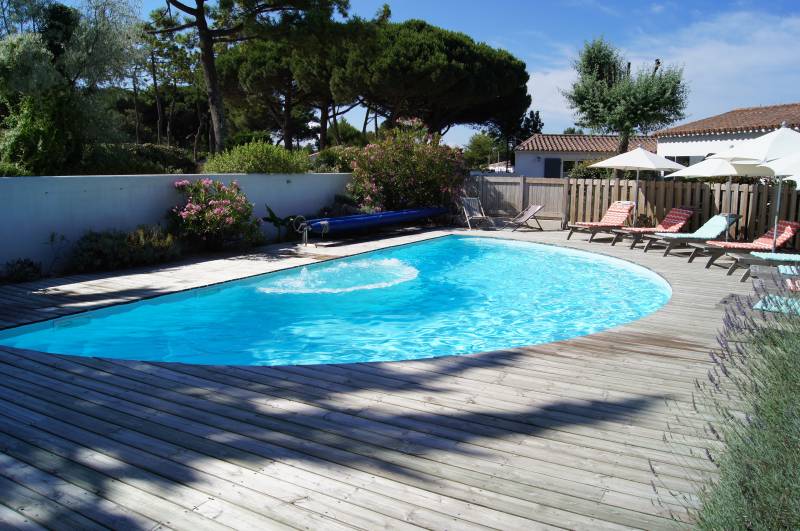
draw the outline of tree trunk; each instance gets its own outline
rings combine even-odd
[[[621,132],[619,136],[618,147],[618,153],[620,154],[625,153],[629,150],[630,132]]]
[[[168,147],[172,146],[171,145],[172,131],[172,127],[174,112],[175,101],[174,92],[171,100],[167,119],[166,128],[166,142]],[[177,90],[174,86],[172,90]]]
[[[200,107],[198,102],[196,102],[196,115],[197,119],[198,127],[195,134],[193,145],[193,160],[196,164],[198,160],[197,152],[198,153],[199,142],[200,136],[202,133],[204,119],[201,112]]]
[[[161,136],[163,124],[163,111],[157,76],[156,66],[154,54],[151,52],[150,58],[151,60],[151,76],[153,80],[153,84],[154,94],[157,112],[157,144],[161,144]]]
[[[210,121],[210,113],[206,121],[207,128],[208,134],[208,143],[207,141],[209,153],[213,153],[213,149],[215,144],[214,130],[213,126],[209,123]]]
[[[626,153],[629,148],[630,132],[621,132],[619,136],[618,147],[618,154]],[[623,174],[622,170],[618,170],[614,169],[614,178],[622,178]]]
[[[293,148],[292,114],[293,104],[293,89],[290,82],[289,82],[284,102],[283,115],[283,122],[282,126],[284,147],[288,150],[292,150]]]
[[[337,144],[341,146],[341,139],[337,116],[336,108],[334,108],[332,117],[333,131],[334,138]]]
[[[215,61],[213,36],[210,32],[204,15],[200,15],[196,19],[200,52],[200,56],[206,87],[213,132],[214,142],[211,151],[219,153],[224,150],[227,134],[225,114],[223,100],[218,78]],[[198,7],[202,10],[202,2],[198,2]]]
[[[135,119],[135,140],[136,144],[140,144],[140,120],[138,92],[138,71],[134,69],[132,77],[133,98]]]
[[[327,102],[320,107],[320,122],[319,145],[319,149],[320,151],[324,150],[327,146],[327,134],[329,115],[329,111],[330,107],[329,102]]]
[[[368,106],[367,105],[364,120],[362,127],[362,136],[365,143],[367,140],[367,130],[370,112],[370,107]]]

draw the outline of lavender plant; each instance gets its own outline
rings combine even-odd
[[[781,278],[769,282],[771,295],[762,290],[755,294],[757,298],[771,297],[785,311],[766,314],[752,310],[752,298],[739,299],[727,309],[724,321],[724,328],[719,337],[719,348],[711,354],[713,364],[706,381],[696,384],[701,398],[696,407],[714,418],[707,426],[708,432],[722,443],[722,450],[708,453],[708,458],[717,464],[719,475],[700,489],[701,506],[695,515],[698,529],[800,529],[800,316],[788,300],[797,296],[786,289],[785,279]]]

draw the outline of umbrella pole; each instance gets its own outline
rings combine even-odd
[[[731,212],[732,206],[732,176],[729,176],[727,183],[728,207],[728,212],[721,212],[724,214],[729,214],[733,212]],[[730,227],[725,233],[725,241],[728,241],[729,237],[729,233]]]
[[[782,192],[782,184],[783,176],[778,177],[779,183],[777,191],[777,195],[776,204],[774,224],[773,230],[772,253],[776,253],[776,245],[778,225],[778,221],[780,214],[780,208]]]
[[[635,228],[637,224],[638,214],[639,188],[639,174],[640,170],[637,168],[636,173],[635,193],[634,210],[633,222],[632,224]]]

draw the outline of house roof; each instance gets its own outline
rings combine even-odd
[[[616,153],[618,146],[618,135],[586,135],[564,134],[548,134],[536,133],[515,148],[518,151],[553,152],[578,152],[601,153]],[[634,149],[640,145],[645,149],[652,152],[656,152],[656,141],[653,137],[635,136],[629,140],[629,150]]]
[[[785,104],[736,109],[725,113],[699,120],[656,132],[653,136],[679,136],[757,131],[768,131],[778,128],[785,121],[788,126],[795,128],[800,127],[800,103]]]

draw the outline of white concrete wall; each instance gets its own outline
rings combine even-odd
[[[254,214],[260,217],[266,214],[265,202],[281,217],[294,214],[313,215],[323,207],[332,203],[335,194],[343,192],[351,174],[307,174],[179,175],[27,177],[0,178],[0,269],[7,261],[18,258],[28,258],[42,262],[46,268],[53,259],[53,249],[49,242],[51,233],[65,236],[68,240],[62,252],[66,252],[69,242],[74,242],[90,229],[98,231],[110,229],[129,230],[143,224],[165,224],[167,211],[182,202],[182,196],[174,189],[173,182],[179,179],[195,179],[210,177],[227,182],[237,179],[250,202],[255,204]],[[268,237],[274,236],[271,224],[261,224]]]

